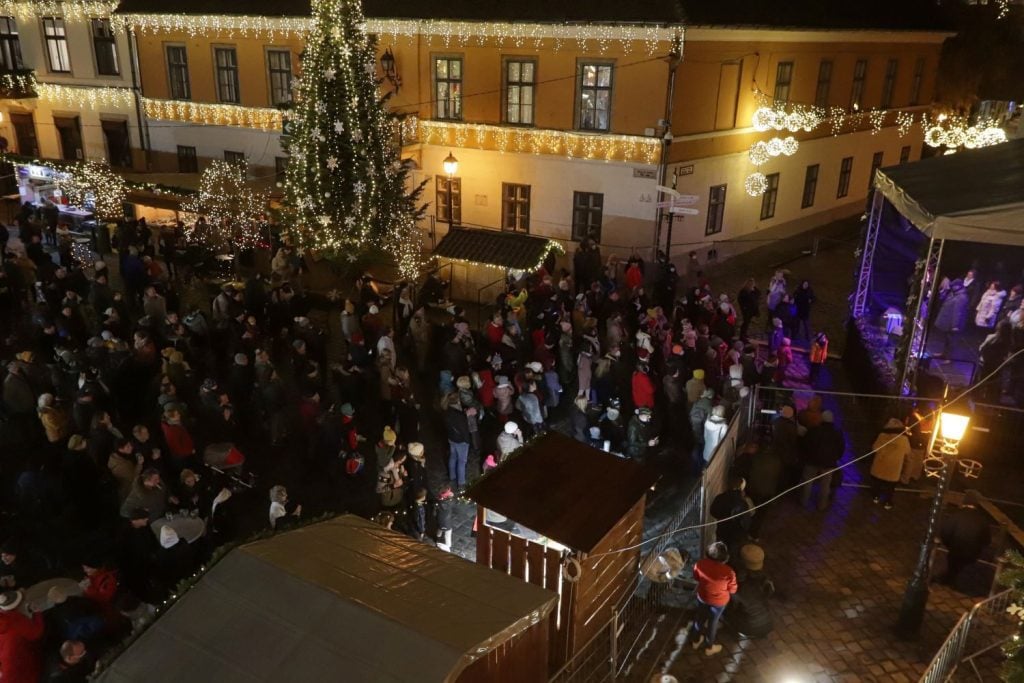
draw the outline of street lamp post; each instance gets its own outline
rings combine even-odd
[[[941,461],[938,486],[931,508],[926,531],[914,573],[906,587],[896,628],[899,636],[911,637],[917,633],[922,622],[929,595],[929,566],[944,502],[944,497],[949,487],[959,454],[958,446],[969,424],[969,417],[939,411],[938,428],[933,433],[928,454],[929,459]],[[941,443],[936,442],[941,433]]]
[[[447,177],[446,186],[448,222],[449,222],[449,232],[453,227],[454,223],[453,204],[453,179],[458,167],[458,161],[450,151],[449,154],[443,161],[443,168]]]

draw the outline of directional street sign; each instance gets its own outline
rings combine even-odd
[[[690,215],[692,216],[699,215],[699,210],[691,208],[679,206],[675,206],[670,208],[670,213],[678,215]]]

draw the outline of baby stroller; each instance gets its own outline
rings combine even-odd
[[[252,488],[254,478],[251,473],[244,473],[245,456],[232,442],[210,444],[204,450],[203,459],[206,466],[218,473],[227,477],[234,483],[246,488]]]

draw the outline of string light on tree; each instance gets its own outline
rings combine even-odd
[[[287,144],[290,156],[285,183],[285,206],[296,244],[337,258],[377,248],[394,258],[404,278],[417,275],[421,262],[421,239],[415,223],[424,215],[426,207],[418,204],[424,183],[410,192],[406,188],[409,172],[407,165],[399,163],[399,121],[386,107],[387,96],[379,98],[377,92],[378,81],[365,64],[375,61],[375,42],[366,33],[359,0],[313,0],[313,20],[307,36],[303,70]]]
[[[117,219],[124,215],[123,205],[127,195],[127,185],[123,177],[113,171],[106,163],[90,160],[80,164],[54,168],[59,171],[56,175],[56,184],[71,205],[89,208],[101,219]]]
[[[184,210],[196,217],[205,216],[208,227],[202,235],[193,227],[186,237],[194,243],[201,243],[219,249],[229,249],[235,246],[250,248],[256,246],[268,201],[266,193],[252,189],[246,179],[246,165],[215,160],[203,171],[198,192],[183,206]]]
[[[745,189],[749,196],[756,197],[763,195],[767,188],[767,178],[763,173],[755,172],[748,176],[745,181]]]

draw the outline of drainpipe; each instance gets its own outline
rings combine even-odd
[[[667,59],[669,69],[667,82],[664,118],[665,132],[662,138],[662,149],[658,177],[658,185],[666,186],[670,150],[672,138],[671,134],[675,84],[678,66],[683,62],[683,36],[681,31],[673,41],[673,45]],[[656,260],[658,250],[661,240],[661,229],[664,213],[664,208],[658,208],[656,214],[656,220],[651,260]],[[659,192],[659,203],[667,201],[669,196]]]
[[[142,150],[146,152],[146,170],[149,170],[149,158],[150,144],[148,130],[148,123],[143,115],[141,104],[141,84],[136,36],[134,30],[129,27],[128,37],[131,71],[135,108],[138,124],[140,144]]]

